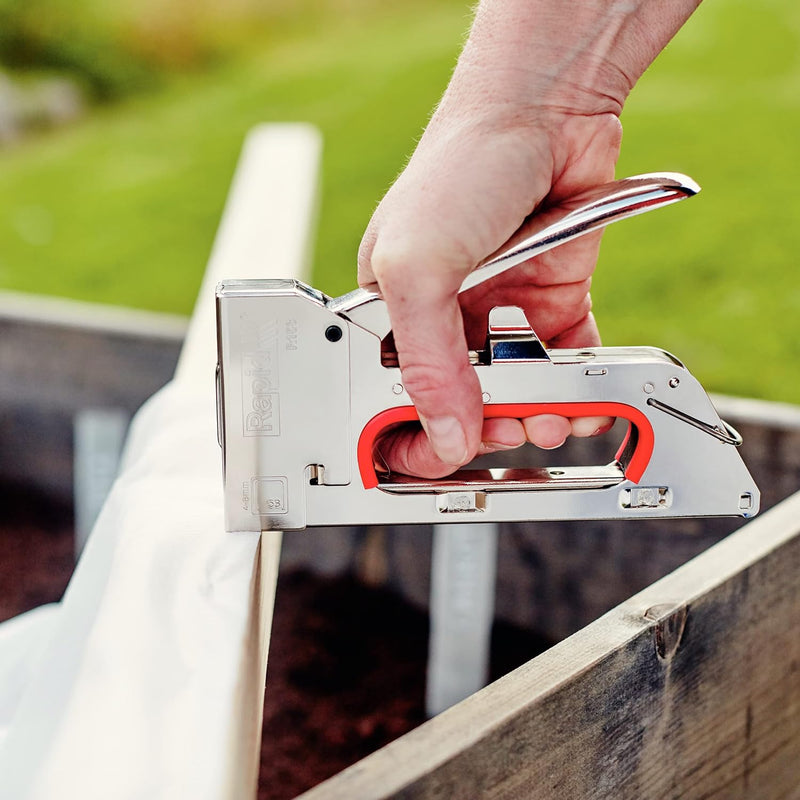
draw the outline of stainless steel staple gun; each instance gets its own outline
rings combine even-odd
[[[545,349],[519,307],[498,307],[490,311],[485,349],[469,354],[483,389],[485,417],[522,417],[549,412],[571,417],[603,415],[626,419],[629,431],[614,460],[607,465],[519,469],[463,469],[444,479],[432,480],[383,473],[375,466],[374,443],[388,426],[419,420],[392,354],[381,353],[381,343],[391,330],[386,306],[376,289],[360,289],[334,299],[297,280],[230,280],[217,287],[218,362],[217,389],[219,439],[223,450],[226,526],[231,531],[301,528],[320,525],[578,519],[756,515],[760,494],[736,450],[742,438],[719,417],[701,385],[675,356],[652,347],[595,347],[583,349]],[[687,176],[669,173],[641,175],[602,186],[528,221],[503,250],[477,267],[463,283],[462,291],[550,249],[609,223],[693,196],[700,188]]]

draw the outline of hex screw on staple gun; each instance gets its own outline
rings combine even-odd
[[[387,426],[418,420],[395,360],[380,349],[391,328],[385,304],[376,289],[360,289],[333,299],[295,279],[226,281],[217,287],[218,364],[217,377],[218,429],[223,455],[226,527],[230,531],[286,530],[325,525],[579,519],[605,519],[756,515],[761,497],[736,448],[742,438],[718,416],[703,388],[676,357],[652,347],[596,347],[581,349],[545,349],[519,307],[496,307],[489,314],[486,348],[469,354],[483,389],[485,417],[524,417],[549,412],[569,417],[606,416],[627,419],[629,431],[613,462],[604,466],[517,469],[461,470],[444,479],[432,480],[380,473],[375,466],[372,446]],[[669,173],[642,175],[601,186],[529,220],[499,253],[483,262],[464,280],[462,291],[565,242],[613,222],[693,196],[700,188],[687,176]]]

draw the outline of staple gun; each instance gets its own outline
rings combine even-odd
[[[627,420],[628,432],[613,461],[607,465],[518,469],[462,469],[446,478],[433,480],[388,473],[375,464],[374,444],[388,427],[419,420],[394,357],[382,346],[391,330],[386,306],[376,287],[361,288],[335,299],[299,281],[267,279],[221,282],[216,291],[218,343],[217,394],[218,432],[223,458],[226,528],[231,531],[286,530],[328,525],[645,518],[756,515],[760,495],[737,450],[742,437],[720,418],[701,385],[675,356],[653,347],[590,347],[583,349],[547,349],[536,335],[520,307],[496,307],[489,314],[485,349],[469,353],[482,387],[485,417],[525,417],[548,412],[569,417],[608,416]],[[485,260],[464,281],[461,292],[550,249],[610,223],[696,195],[700,188],[688,176],[667,173],[642,175],[603,185],[528,221],[499,253]]]

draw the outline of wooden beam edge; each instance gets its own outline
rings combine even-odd
[[[99,334],[180,341],[184,338],[189,324],[189,318],[181,315],[81,301],[70,299],[5,291],[0,291],[0,321],[14,322],[20,325],[83,330]]]
[[[306,267],[320,149],[320,135],[308,125],[272,125],[256,128],[248,138],[174,382],[144,407],[134,422],[121,476],[104,508],[55,621],[53,636],[33,673],[0,755],[3,789],[14,797],[97,796],[112,786],[124,787],[125,796],[216,798],[253,796],[256,789],[264,670],[280,552],[280,536],[224,532],[220,460],[216,442],[213,382],[215,360],[214,285],[224,277],[300,277]],[[266,194],[279,212],[270,224],[264,220]]]

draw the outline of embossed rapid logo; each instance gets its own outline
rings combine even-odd
[[[244,326],[243,335],[242,375],[243,432],[245,436],[280,436],[279,367],[278,361],[279,335],[278,321],[268,320]]]

